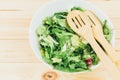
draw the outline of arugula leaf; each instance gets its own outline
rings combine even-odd
[[[91,54],[92,60],[93,60],[92,64],[95,65],[99,63],[99,59],[95,53],[93,54]]]
[[[112,31],[107,24],[107,20],[105,20],[104,23],[103,28],[103,32],[106,39],[110,42],[110,41],[112,37]]]
[[[86,11],[82,8],[78,7],[74,7],[70,9],[72,10],[70,11],[75,10]]]

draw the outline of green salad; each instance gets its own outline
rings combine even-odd
[[[39,26],[36,31],[38,38],[40,49],[40,54],[45,62],[52,66],[53,66],[53,68],[61,71],[68,72],[79,72],[83,71],[90,70],[90,66],[97,65],[99,63],[99,59],[94,51],[88,42],[81,37],[76,34],[69,26],[67,23],[66,19],[68,12],[58,12],[56,13],[55,13],[51,16],[50,17],[46,17],[43,21],[42,25]],[[106,39],[110,42],[112,34],[112,30],[108,27],[107,22],[105,19],[103,26],[103,32]],[[79,7],[74,7],[70,9],[72,10],[76,10],[85,11],[85,10]]]

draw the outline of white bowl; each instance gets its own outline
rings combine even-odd
[[[75,6],[80,7],[84,9],[93,11],[98,17],[101,21],[102,22],[104,22],[105,18],[108,22],[108,24],[111,29],[113,28],[112,22],[111,21],[108,16],[104,14],[101,10],[95,7],[95,6],[88,2],[83,0],[55,0],[41,7],[35,15],[32,20],[31,25],[30,23],[29,37],[31,46],[36,56],[42,61],[50,67],[53,68],[53,67],[46,63],[42,60],[42,58],[40,54],[40,51],[38,41],[36,34],[36,30],[38,26],[39,27],[42,23],[42,21],[45,17],[53,15],[55,12],[67,11],[71,9],[71,8]],[[113,30],[113,34],[111,42],[112,46],[114,43],[114,32]],[[98,65],[91,67],[91,69],[95,69],[96,67],[100,65],[99,63]],[[83,71],[84,72],[79,72],[81,73],[85,72]]]

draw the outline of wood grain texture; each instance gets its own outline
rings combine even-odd
[[[29,27],[32,17],[39,8],[46,3],[51,1],[53,0],[0,0],[0,80],[42,80],[42,75],[48,71],[53,71],[50,69],[40,61],[37,59],[32,50],[30,46],[28,37]],[[114,25],[114,29],[116,34],[115,39],[115,48],[118,54],[120,54],[120,45],[117,44],[120,44],[120,20],[120,0],[85,0],[88,1],[95,5],[106,13],[111,19]],[[69,74],[60,72],[56,72],[58,76],[57,80],[100,80],[110,80],[110,78],[108,74],[104,69],[104,68],[101,64],[101,66],[92,72],[88,72],[87,74]]]

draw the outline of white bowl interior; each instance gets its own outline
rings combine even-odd
[[[30,23],[29,37],[31,46],[35,54],[39,59],[43,61],[41,56],[40,53],[39,46],[36,34],[36,29],[41,25],[42,21],[45,17],[53,15],[55,12],[68,11],[73,7],[76,6],[76,7],[80,7],[84,9],[93,11],[98,17],[101,21],[102,22],[104,22],[104,20],[107,20],[108,22],[109,27],[112,29],[113,27],[111,20],[109,19],[107,15],[106,15],[99,9],[95,7],[95,6],[88,2],[83,0],[55,0],[52,2],[48,3],[40,8],[33,18],[31,24]],[[113,32],[113,36],[111,42],[112,46],[114,43],[114,30]],[[97,66],[93,66],[92,69],[95,69],[98,65]],[[52,66],[47,65],[50,67]]]

